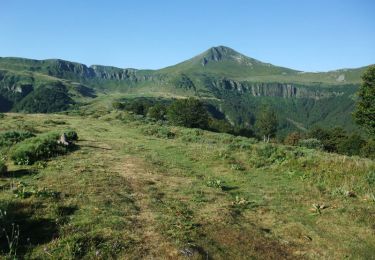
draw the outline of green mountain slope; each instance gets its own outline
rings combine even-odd
[[[354,106],[355,93],[360,83],[360,77],[366,67],[355,69],[345,69],[321,73],[303,72],[262,62],[239,53],[228,47],[220,46],[211,48],[204,52],[184,62],[159,70],[149,70],[123,69],[114,67],[95,65],[89,67],[83,64],[56,59],[46,60],[33,60],[18,58],[0,58],[0,89],[1,111],[17,110],[17,103],[41,85],[60,83],[67,87],[69,95],[76,104],[96,94],[86,96],[78,90],[83,88],[87,92],[92,93],[96,91],[109,94],[120,92],[125,94],[130,93],[134,96],[148,96],[179,97],[194,96],[214,105],[220,111],[225,114],[228,121],[235,125],[253,127],[260,107],[267,104],[275,108],[281,122],[281,132],[286,132],[300,128],[308,128],[318,124],[325,126],[332,126],[339,125],[349,130],[357,129],[350,116]]]

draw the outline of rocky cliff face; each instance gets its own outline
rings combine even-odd
[[[295,98],[311,98],[317,100],[336,96],[340,96],[345,93],[342,91],[337,91],[335,92],[326,90],[323,88],[315,89],[301,86],[297,86],[293,84],[277,83],[261,83],[241,82],[228,79],[223,79],[221,80],[215,80],[210,82],[209,88],[214,88],[218,90],[225,90],[236,91],[240,93],[247,93],[253,96],[258,97],[267,96],[272,97]]]

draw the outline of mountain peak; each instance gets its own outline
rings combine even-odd
[[[252,66],[252,62],[256,61],[228,47],[224,46],[219,46],[215,47],[212,47],[200,55],[202,65],[205,66],[210,62],[214,62],[229,61],[244,65]]]

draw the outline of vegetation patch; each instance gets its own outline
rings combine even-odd
[[[74,147],[70,145],[65,145],[57,142],[60,136],[58,132],[48,132],[26,140],[16,145],[13,150],[11,154],[11,158],[15,164],[24,165],[29,165],[34,163],[40,160],[45,160],[49,158],[64,154],[70,151]]]

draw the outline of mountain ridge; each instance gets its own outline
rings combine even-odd
[[[332,70],[324,71],[304,71],[275,65],[271,63],[261,61],[257,59],[249,57],[229,47],[221,45],[218,46],[212,47],[201,53],[191,58],[176,64],[168,66],[163,68],[157,69],[138,68],[124,67],[125,68],[114,66],[108,65],[92,64],[90,65],[79,62],[66,60],[60,58],[38,59],[27,58],[21,57],[0,57],[0,61],[2,64],[4,60],[19,61],[30,63],[46,63],[50,62],[63,63],[71,63],[77,65],[84,66],[87,68],[99,67],[103,67],[121,70],[143,71],[154,72],[162,71],[171,67],[177,66],[184,63],[194,61],[197,59],[203,59],[209,57],[207,60],[207,64],[211,61],[217,61],[228,60],[228,57],[236,56],[238,60],[242,60],[242,65],[251,65],[247,62],[259,64],[269,67],[276,67],[281,68],[297,73],[305,74],[309,73],[313,74],[328,73],[340,72],[344,72],[352,70],[360,70],[367,67],[371,65],[371,64],[359,67],[351,68],[340,68]],[[199,61],[203,63],[203,60]]]

